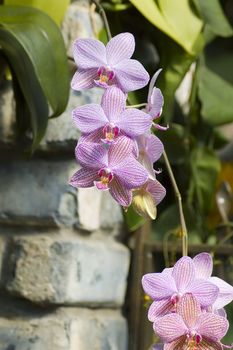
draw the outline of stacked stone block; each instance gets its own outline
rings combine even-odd
[[[121,309],[124,303],[129,263],[129,250],[118,240],[123,228],[121,208],[106,193],[102,193],[93,188],[76,190],[68,184],[69,177],[79,168],[74,158],[74,147],[79,135],[71,120],[71,110],[76,106],[100,100],[101,91],[97,89],[81,93],[71,92],[67,109],[60,118],[51,120],[39,150],[32,158],[28,159],[18,151],[15,139],[15,125],[14,100],[10,82],[0,88],[0,269],[0,350],[127,350],[127,324]],[[83,0],[72,3],[69,7],[63,25],[63,32],[69,55],[71,44],[76,37],[88,37],[93,36],[92,22],[89,3]],[[96,28],[100,29],[101,23],[100,18],[95,14]]]

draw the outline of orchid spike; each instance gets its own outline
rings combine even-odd
[[[106,88],[112,85],[117,85],[122,91],[127,92],[139,89],[147,85],[149,79],[149,75],[142,65],[137,60],[131,59],[131,57],[135,49],[135,40],[133,35],[129,33],[121,33],[111,39],[105,47],[103,43],[95,39],[79,39],[75,41],[73,48],[74,59],[78,67],[78,70],[72,79],[71,86],[74,90],[79,90],[91,88],[97,85],[101,87]]]
[[[185,256],[178,260],[171,271],[171,269],[167,269],[160,273],[150,273],[143,276],[142,283],[145,293],[150,296],[152,300],[154,300],[149,309],[148,315],[149,321],[155,321],[155,319],[168,313],[176,311],[177,307],[185,294],[190,293],[195,297],[203,308],[211,306],[217,299],[219,292],[219,288],[212,283],[195,277],[195,269],[193,260],[189,257]]]
[[[102,98],[101,106],[97,104],[90,104],[79,107],[73,111],[73,119],[76,125],[83,134],[88,134],[88,136],[93,133],[92,140],[97,143],[101,141],[104,143],[109,145],[117,139],[117,137],[123,134],[133,139],[149,131],[151,124],[151,118],[144,112],[134,108],[130,109],[125,109],[126,103],[126,96],[118,87],[112,87],[106,90]]]
[[[131,204],[132,198],[132,189],[142,186],[148,180],[148,173],[134,157],[132,153],[133,149],[132,144],[128,138],[122,136],[117,139],[118,140],[107,149],[100,144],[88,143],[80,143],[76,148],[76,157],[82,168],[75,173],[70,180],[70,184],[75,187],[89,187],[96,186],[97,189],[102,190],[108,190],[114,199],[122,206],[127,207]]]
[[[224,318],[215,314],[202,312],[199,304],[195,297],[191,294],[186,294],[180,302],[177,308],[177,313],[170,314],[162,317],[153,324],[154,330],[165,344],[164,345],[164,350],[223,350],[221,340],[227,332],[229,325],[228,321]]]

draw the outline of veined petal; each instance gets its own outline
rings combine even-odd
[[[206,307],[212,305],[216,300],[218,296],[219,292],[219,288],[212,283],[204,280],[194,280],[188,287],[186,291],[193,294],[198,301],[200,303],[202,307]]]
[[[161,273],[150,273],[145,275],[144,275],[142,279],[142,285],[145,292],[148,295],[154,300],[160,300],[170,298],[173,294],[177,292],[177,289],[173,277],[169,275]]]
[[[212,273],[213,269],[213,261],[211,255],[207,253],[201,253],[197,255],[193,258],[193,259],[195,270],[195,274],[196,278],[201,279],[206,279],[210,277]]]
[[[201,312],[201,308],[195,297],[191,294],[185,294],[181,299],[178,304],[177,307],[177,312],[183,319],[188,328],[193,328],[195,325],[197,321],[198,317]]]
[[[75,61],[79,68],[84,69],[95,68],[99,69],[98,68],[103,65],[106,65],[106,49],[103,43],[95,39],[78,39],[74,42],[73,47],[73,53]]]
[[[112,86],[105,90],[105,91],[102,98],[101,105],[106,115],[111,123],[114,123],[118,121],[118,117],[123,111],[126,105],[126,96],[119,87]]]
[[[155,180],[153,180],[149,179],[147,185],[147,191],[151,193],[156,204],[157,205],[162,201],[166,194],[166,189],[161,185],[159,181]]]
[[[121,181],[122,185],[129,189],[132,189],[137,188],[141,186],[147,181],[148,177],[148,173],[144,168],[136,159],[131,156],[129,156],[124,160],[120,163],[115,165],[111,164],[111,167],[114,172],[115,176],[116,174],[118,178]]]
[[[116,79],[117,83],[124,92],[134,91],[146,86],[149,80],[149,75],[143,66],[137,60],[131,59],[125,59],[120,62],[114,67],[114,71],[116,75]]]
[[[114,168],[118,166],[120,163],[133,154],[135,154],[135,143],[129,138],[125,136],[121,135],[122,136],[119,136],[111,146],[109,150],[108,156],[109,158],[109,165]]]
[[[218,342],[209,341],[208,339],[204,338],[203,340],[202,338],[201,346],[201,350],[223,350],[223,349],[222,345]]]
[[[108,120],[103,110],[100,105],[96,104],[88,104],[79,107],[74,110],[73,109],[72,115],[74,122],[81,132],[85,133],[89,133],[94,131],[104,126],[108,121]]]
[[[148,154],[150,158],[153,163],[158,160],[161,156],[164,150],[164,147],[162,143],[159,138],[152,134],[147,136],[146,149]]]
[[[135,49],[135,40],[133,35],[129,33],[121,33],[112,38],[108,43],[106,47],[106,52],[107,60],[108,64],[112,66],[118,63],[124,59],[130,59]]]
[[[176,340],[184,335],[185,335],[188,330],[188,329],[180,315],[174,313],[172,314],[166,315],[162,317],[158,320],[154,322],[153,327],[154,330],[158,335],[161,339],[163,341],[166,343],[168,342],[169,343]]]
[[[227,332],[229,327],[229,323],[226,318],[224,318],[215,314],[206,312],[208,313],[206,313],[201,314],[198,318],[196,328],[197,332],[208,339],[216,342],[220,340],[224,337]]]
[[[71,178],[69,182],[69,184],[76,188],[78,187],[85,188],[94,186],[94,181],[98,178],[98,174],[96,170],[94,170],[86,168],[82,168],[76,172]]]
[[[210,276],[209,281],[219,288],[219,294],[213,306],[215,309],[219,309],[230,303],[233,299],[233,287],[229,284],[221,279],[217,277],[211,277]]]
[[[71,88],[77,91],[80,91],[84,89],[88,89],[93,87],[95,86],[95,82],[94,81],[97,77],[97,70],[95,69],[90,69],[86,70],[78,69],[80,70],[76,71],[72,79],[71,84]]]
[[[149,321],[154,322],[155,322],[157,318],[165,315],[169,313],[173,310],[174,307],[170,300],[168,298],[164,300],[155,301],[151,304],[149,309],[148,312],[148,317]]]
[[[109,191],[112,196],[118,203],[124,207],[128,207],[131,203],[132,199],[132,191],[123,186],[120,180],[115,176],[110,184],[109,189]]]
[[[130,108],[126,110],[119,116],[117,123],[117,124],[120,128],[122,130],[128,135],[135,138],[135,137],[143,134],[149,131],[152,124],[150,116],[142,111],[134,108]]]
[[[150,81],[148,92],[148,97],[147,99],[148,103],[149,103],[152,92],[153,89],[157,79],[159,75],[162,70],[161,68],[157,70],[152,77]]]
[[[150,109],[149,113],[153,119],[157,118],[160,116],[162,108],[164,103],[164,99],[161,90],[158,88],[154,87],[152,91],[151,97],[150,100]]]
[[[157,214],[157,209],[155,203],[151,194],[143,189],[144,186],[142,186],[142,190],[140,187],[138,190],[134,190],[133,195],[133,199],[132,204],[135,211],[140,215],[146,218],[154,220],[156,218]]]
[[[97,169],[99,170],[108,166],[107,157],[107,151],[103,146],[102,144],[98,144],[90,143],[86,142],[88,143],[82,143],[78,144],[75,150],[76,159],[83,167],[87,167],[91,169]]]
[[[174,266],[173,269],[172,275],[176,283],[176,284],[178,291],[182,293],[187,291],[187,288],[194,279],[195,275],[194,266],[192,259],[189,257],[185,256],[178,260]]]
[[[170,343],[164,344],[164,350],[182,350],[186,348],[184,347],[186,340],[186,336],[183,336],[174,341]],[[217,350],[219,350],[218,348]]]

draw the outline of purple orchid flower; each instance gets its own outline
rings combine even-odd
[[[164,350],[185,350],[183,349],[192,350],[222,350],[223,348],[220,341],[227,332],[229,325],[228,321],[224,318],[215,314],[207,313],[201,311],[201,308],[194,296],[190,294],[186,294],[182,299],[177,307],[177,313],[175,313],[164,316],[155,322],[153,326],[154,330],[165,344],[164,346]]]
[[[157,161],[161,156],[163,152],[164,148],[163,144],[162,143],[159,139],[159,138],[152,134],[148,133],[137,137],[136,141],[138,145],[139,157],[138,159],[141,164],[146,168],[149,173],[151,179],[155,179],[155,171],[153,167],[153,163]]]
[[[195,268],[193,260],[189,257],[185,256],[178,260],[171,271],[169,268],[160,273],[150,273],[143,276],[142,283],[145,293],[150,296],[152,300],[154,300],[149,309],[148,316],[149,320],[153,322],[157,317],[162,316],[168,313],[176,311],[177,306],[186,293],[191,293],[198,301],[203,308],[211,306],[216,300],[220,289],[212,283],[195,277]]]
[[[88,143],[81,143],[76,148],[76,157],[82,168],[75,173],[70,180],[70,184],[75,187],[89,187],[96,186],[97,189],[102,190],[108,190],[114,199],[121,205],[125,207],[129,206],[132,200],[132,189],[139,187],[147,181],[148,177],[148,173],[134,157],[132,153],[133,149],[132,144],[128,138],[120,136],[115,143],[110,146],[108,150],[100,144]]]
[[[147,132],[148,132],[151,126],[151,118],[144,112],[134,108],[125,109],[126,103],[126,96],[118,87],[112,87],[106,90],[102,98],[101,106],[97,104],[89,104],[76,108],[73,112],[73,120],[82,133],[87,135],[90,140],[90,134],[92,134],[92,141],[97,143],[101,140],[106,144],[111,144],[119,135],[123,134],[131,138],[134,138]]]
[[[152,120],[156,119],[160,117],[162,113],[164,103],[164,99],[162,93],[160,89],[154,86],[158,77],[158,76],[162,70],[163,69],[159,69],[153,76],[150,82],[147,101],[146,111],[152,118]],[[156,123],[153,123],[153,126],[157,129],[164,131],[168,130],[168,126],[166,127],[160,125]]]
[[[75,41],[73,48],[75,62],[78,66],[78,70],[72,79],[71,86],[74,90],[80,90],[90,88],[96,85],[105,88],[112,85],[117,85],[122,91],[127,92],[139,89],[147,85],[149,79],[149,75],[142,65],[137,60],[131,59],[131,57],[135,49],[135,43],[134,36],[129,33],[121,33],[111,39],[105,48],[103,43],[95,39],[79,39]]]

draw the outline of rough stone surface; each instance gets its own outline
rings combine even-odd
[[[117,243],[110,239],[96,239],[75,237],[65,238],[55,235],[50,237],[44,236],[38,236],[32,237],[26,236],[14,239],[11,245],[11,251],[7,260],[8,271],[6,271],[5,284],[8,291],[21,296],[36,303],[68,304],[69,305],[74,304],[88,306],[119,306],[123,304],[124,300],[129,264],[129,253],[127,248],[121,244]],[[62,236],[69,236],[68,232]]]
[[[0,317],[0,350],[86,350],[90,349],[97,350],[127,350],[127,325],[125,320],[118,311],[108,310],[97,310],[93,311],[86,309],[61,308],[55,312],[48,315],[41,315],[35,314],[27,315],[23,315],[22,319],[9,317]]]

